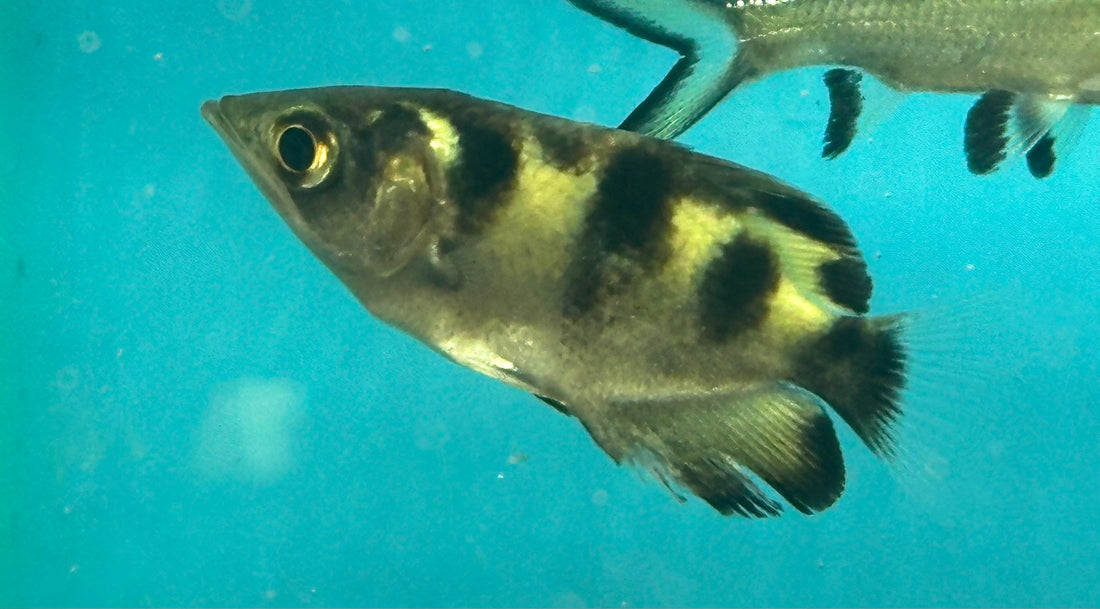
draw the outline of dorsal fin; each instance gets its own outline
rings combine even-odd
[[[828,90],[830,102],[830,114],[823,140],[822,158],[833,159],[848,149],[857,133],[857,124],[863,107],[863,97],[860,84],[862,80],[862,74],[856,70],[837,68],[826,72],[823,79]]]
[[[834,212],[812,197],[767,175],[718,159],[696,164],[691,179],[692,183],[705,189],[714,188],[712,198],[726,206],[736,214],[745,214],[740,220],[749,234],[757,240],[767,242],[778,255],[783,274],[803,296],[821,308],[838,312],[862,314],[868,311],[873,286],[866,263],[847,224]]]

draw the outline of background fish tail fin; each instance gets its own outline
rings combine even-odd
[[[694,48],[692,53],[683,57],[645,99],[621,124],[620,128],[662,138],[673,139],[684,133],[740,84],[756,75],[757,70],[744,55],[738,54],[730,61],[696,55]]]
[[[682,487],[704,500],[722,514],[761,517],[778,515],[782,508],[763,487],[769,487],[802,513],[822,511],[835,502],[843,490],[845,474],[839,443],[832,423],[816,396],[788,383],[773,384],[697,396],[617,404],[606,426],[592,435],[615,460],[644,467],[673,492]]]
[[[738,85],[756,75],[757,70],[739,44],[735,24],[729,20],[723,7],[707,2],[692,1],[670,2],[663,0],[569,0],[576,6],[638,37],[677,51],[682,57],[641,104],[625,119],[620,128],[667,139],[675,138],[691,127]]]

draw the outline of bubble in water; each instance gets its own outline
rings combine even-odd
[[[94,31],[86,30],[78,35],[77,38],[80,50],[85,53],[92,53],[98,50],[101,46],[101,41],[98,35]]]
[[[212,478],[231,477],[264,484],[276,481],[289,471],[295,458],[296,434],[304,415],[305,392],[300,385],[285,379],[264,379],[246,378],[232,382],[218,388],[214,394],[200,429],[194,463],[196,470]]]
[[[236,21],[241,21],[250,14],[253,7],[253,0],[218,0],[217,6],[220,13],[229,20]]]

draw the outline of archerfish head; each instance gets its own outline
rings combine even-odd
[[[425,110],[412,101],[416,96],[413,90],[366,87],[332,87],[229,96],[202,104],[202,115],[212,125],[264,195],[301,240],[344,281],[392,276],[421,255],[430,255],[448,224],[444,172],[445,154],[441,154],[438,138],[425,120]]]

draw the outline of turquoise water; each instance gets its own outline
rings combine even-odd
[[[683,139],[703,151],[773,173],[827,201],[849,221],[871,263],[878,311],[927,310],[925,365],[914,371],[908,471],[878,463],[850,433],[841,433],[849,469],[847,493],[825,514],[756,521],[722,518],[698,500],[681,505],[656,483],[611,463],[580,427],[527,395],[456,366],[370,317],[286,228],[200,116],[199,103],[223,94],[331,84],[443,86],[545,112],[614,125],[642,99],[676,59],[671,52],[631,38],[561,2],[282,2],[247,0],[87,3],[4,3],[0,251],[0,605],[263,606],[411,605],[572,606],[853,605],[1089,606],[1100,603],[1100,414],[1100,304],[1100,119],[1090,124],[1073,154],[1048,181],[1034,181],[1020,163],[985,179],[967,174],[961,151],[961,125],[972,96],[913,95],[836,162],[817,158],[828,103],[818,69],[781,74],[739,91]]]

